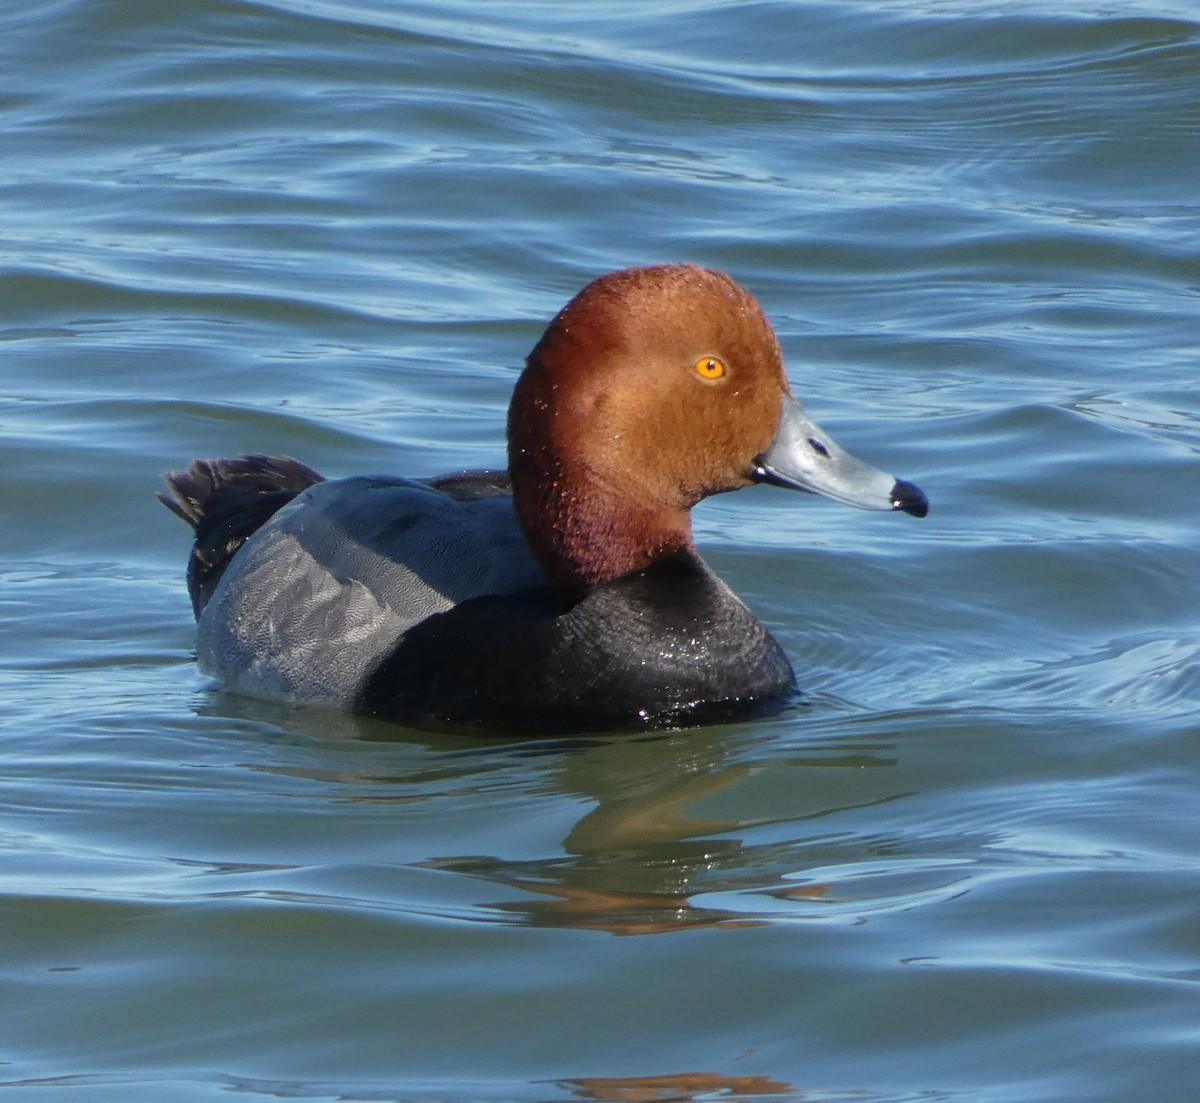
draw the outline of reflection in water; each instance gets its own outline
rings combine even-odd
[[[733,917],[727,912],[692,905],[687,894],[640,894],[619,893],[566,885],[557,886],[513,879],[509,885],[531,892],[545,894],[552,899],[542,902],[500,902],[493,905],[497,909],[519,914],[539,926],[602,930],[618,935],[655,934],[706,927],[742,927],[763,925],[763,921],[744,917]]]
[[[560,1082],[560,1086],[570,1089],[579,1099],[619,1103],[684,1103],[718,1093],[720,1098],[736,1098],[749,1096],[794,1095],[789,1084],[763,1076],[730,1077],[711,1073],[683,1073],[671,1075],[623,1078],[585,1078]]]
[[[428,854],[412,866],[456,873],[504,887],[494,899],[477,901],[482,914],[533,927],[600,930],[620,935],[658,934],[706,927],[745,928],[783,919],[857,921],[865,912],[912,904],[956,885],[962,871],[940,864],[906,865],[903,845],[891,838],[850,835],[830,824],[824,831],[812,829],[844,813],[905,799],[883,745],[862,746],[843,740],[773,750],[768,726],[717,728],[643,736],[575,738],[568,741],[492,742],[424,733],[341,715],[335,741],[316,739],[303,755],[290,745],[275,761],[247,763],[245,768],[335,785],[339,802],[409,805],[443,801],[470,802],[468,816],[489,824],[497,800],[511,808],[513,795],[578,811],[556,854],[544,857],[509,858],[486,852]],[[225,715],[269,723],[272,708],[284,712],[292,741],[311,710],[221,698]],[[870,888],[848,882],[848,869],[872,878]],[[315,731],[328,732],[329,717],[322,711],[312,716]],[[390,735],[390,752],[368,748]],[[762,796],[752,787],[768,782]],[[429,914],[428,900],[415,909]]]
[[[561,786],[594,803],[563,840],[566,857],[517,862],[487,855],[439,857],[422,863],[427,867],[467,874],[520,890],[522,898],[497,900],[489,906],[533,926],[602,930],[619,935],[657,934],[705,927],[737,928],[758,925],[779,912],[778,904],[761,909],[720,907],[711,896],[716,893],[765,893],[777,900],[822,899],[828,887],[818,883],[789,883],[783,879],[795,876],[798,846],[814,865],[826,865],[846,841],[831,835],[748,846],[739,835],[764,823],[698,816],[694,810],[703,802],[748,781],[757,770],[736,761],[726,763],[732,747],[716,731],[639,740],[611,741],[559,758]],[[791,808],[786,820],[813,819],[844,810],[847,806],[819,805],[798,816]],[[860,753],[853,758],[854,767],[891,765],[891,761]],[[828,765],[827,757],[810,751],[808,765]],[[903,794],[887,793],[865,803],[872,804],[898,799]]]
[[[498,1090],[496,1084],[444,1083],[426,1092],[421,1086],[410,1086],[401,1097],[388,1087],[358,1086],[348,1095],[344,1090],[317,1083],[305,1084],[228,1076],[220,1078],[223,1089],[229,1093],[268,1097],[272,1099],[303,1099],[312,1098],[367,1101],[472,1100],[476,1101],[574,1099],[604,1103],[693,1103],[701,1099],[737,1100],[770,1097],[795,1103],[807,1097],[807,1092],[799,1092],[788,1083],[761,1075],[728,1076],[717,1073],[692,1072],[638,1077],[588,1077],[551,1081],[532,1081],[528,1085],[506,1086]],[[12,1085],[33,1087],[123,1085],[128,1082],[122,1077],[90,1076],[27,1081]],[[846,1094],[856,1100],[870,1100],[876,1097],[870,1093],[856,1091]],[[820,1094],[823,1101],[832,1097],[827,1093]]]

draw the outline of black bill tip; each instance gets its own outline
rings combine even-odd
[[[891,492],[891,498],[893,509],[904,512],[919,518],[924,518],[928,514],[929,505],[927,497],[915,484],[897,478]]]

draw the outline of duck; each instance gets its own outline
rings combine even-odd
[[[417,478],[377,475],[328,479],[293,457],[246,454],[231,459],[199,460],[166,475],[160,499],[195,531],[186,576],[197,627],[196,651],[200,669],[234,694],[348,710],[421,729],[510,736],[679,728],[743,720],[786,708],[797,690],[794,669],[773,635],[704,561],[694,542],[690,510],[710,496],[761,484],[822,495],[854,507],[925,517],[929,499],[916,485],[873,468],[838,445],[794,398],[776,335],[757,299],[725,272],[689,264],[663,264],[612,271],[587,284],[549,323],[516,382],[507,418],[508,468]]]

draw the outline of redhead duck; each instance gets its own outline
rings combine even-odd
[[[774,638],[701,558],[694,545],[689,510],[706,496],[760,483],[821,494],[860,508],[926,515],[927,499],[916,486],[873,469],[836,445],[791,395],[778,342],[756,299],[725,274],[685,264],[614,271],[586,286],[549,324],[516,384],[508,419],[508,472],[471,472],[431,479],[367,476],[328,480],[294,459],[250,455],[232,460],[198,460],[165,478],[173,496],[161,500],[196,530],[188,571],[201,667],[234,691],[261,697],[330,705],[419,726],[501,733],[540,733],[678,726],[742,717],[784,703],[795,687],[792,667]]]

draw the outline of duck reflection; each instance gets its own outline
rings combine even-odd
[[[749,779],[755,767],[725,760],[729,747],[716,737],[699,742],[691,734],[637,742],[636,754],[627,743],[600,744],[562,759],[563,786],[596,802],[562,841],[566,856],[550,860],[508,861],[488,856],[439,858],[424,865],[475,876],[520,890],[522,898],[498,900],[489,906],[534,926],[601,930],[623,936],[667,933],[704,927],[742,927],[762,925],[764,919],[704,901],[705,893],[764,890],[818,898],[827,891],[823,885],[779,886],[780,865],[795,857],[792,843],[748,848],[737,833],[748,825],[744,821],[698,814],[703,804]]]
[[[540,799],[557,793],[584,804],[586,811],[571,825],[553,858],[511,859],[492,853],[432,855],[414,866],[466,875],[504,888],[478,906],[528,926],[599,930],[622,936],[670,933],[704,927],[735,928],[759,926],[829,894],[829,885],[803,877],[802,869],[844,864],[849,853],[882,844],[818,829],[824,817],[901,798],[884,746],[819,742],[772,751],[773,730],[765,724],[661,734],[499,744],[418,733],[341,714],[336,737],[360,741],[408,735],[403,745],[417,752],[398,772],[361,773],[363,754],[353,754],[355,771],[319,766],[311,755],[250,767],[274,773],[358,786],[351,802],[411,803],[454,797],[487,801],[487,775],[503,770],[508,795],[513,782]],[[770,801],[751,800],[738,788],[764,784]],[[329,739],[328,714],[310,718],[324,739]],[[743,812],[750,805],[777,811],[750,819]],[[749,837],[783,836],[770,841],[747,843]],[[292,731],[304,712],[288,714]],[[781,781],[787,784],[785,800],[778,794]],[[260,717],[266,705],[249,704]],[[344,766],[346,755],[331,757]]]
[[[776,1096],[794,1092],[790,1084],[763,1076],[748,1076],[732,1077],[711,1073],[683,1073],[671,1075],[624,1078],[585,1078],[560,1082],[559,1086],[569,1089],[580,1099],[617,1103],[684,1103],[719,1093],[721,1097]]]

